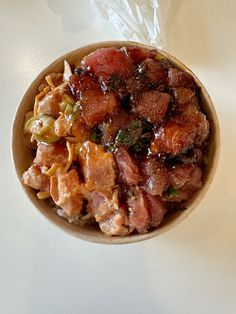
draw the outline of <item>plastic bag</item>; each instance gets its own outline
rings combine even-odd
[[[165,31],[166,29],[165,24],[166,24],[171,0],[90,0],[92,7],[96,9],[101,15],[103,17],[113,24],[123,35],[128,40],[139,41],[147,44],[151,44],[162,49],[165,45],[166,35]]]

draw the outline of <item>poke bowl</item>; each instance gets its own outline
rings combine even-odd
[[[77,49],[62,56],[49,65],[37,76],[24,95],[15,114],[12,130],[12,157],[17,176],[25,192],[36,208],[50,221],[64,231],[74,236],[88,241],[107,244],[116,244],[131,243],[154,237],[169,230],[181,222],[194,210],[208,190],[216,170],[219,153],[219,124],[213,104],[206,90],[200,81],[185,65],[169,54],[150,46],[134,42],[120,41],[109,41],[91,44]]]

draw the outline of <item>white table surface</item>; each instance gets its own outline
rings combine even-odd
[[[146,242],[122,246],[107,246],[88,243],[65,234],[53,226],[37,212],[21,190],[14,173],[10,155],[10,132],[13,115],[19,101],[29,84],[42,69],[60,55],[89,42],[123,38],[114,28],[89,9],[87,1],[75,0],[60,1],[54,0],[0,0],[0,93],[1,97],[0,122],[0,271],[0,313],[38,314],[85,313],[154,313],[231,314],[236,313],[236,186],[235,182],[236,156],[236,75],[236,0],[230,0],[191,0],[173,1],[172,13],[173,21],[168,31],[168,43],[166,50],[175,55],[192,69],[208,89],[217,110],[221,126],[221,156],[216,176],[210,190],[195,212],[184,222],[168,233]]]

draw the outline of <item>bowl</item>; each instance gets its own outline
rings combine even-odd
[[[94,226],[81,226],[69,223],[64,219],[58,216],[52,209],[47,201],[43,201],[38,199],[34,190],[24,185],[21,179],[23,171],[28,168],[32,161],[32,153],[25,145],[23,141],[24,118],[25,114],[32,109],[35,97],[38,91],[38,87],[46,74],[53,72],[63,72],[63,61],[66,60],[72,64],[78,65],[84,56],[99,48],[106,47],[111,47],[134,46],[143,47],[149,49],[154,49],[155,47],[150,46],[139,43],[127,41],[107,41],[90,44],[67,53],[57,59],[43,70],[36,78],[29,87],[22,98],[16,111],[12,128],[11,140],[12,158],[16,173],[23,189],[34,206],[51,222],[62,230],[78,238],[93,242],[107,244],[120,244],[131,243],[144,240],[155,237],[173,228],[189,216],[203,198],[210,186],[216,170],[219,154],[220,138],[219,125],[215,109],[211,100],[204,86],[194,74],[181,62],[169,54],[163,51],[157,50],[175,66],[180,69],[190,73],[194,78],[196,83],[201,90],[202,108],[206,114],[211,125],[208,148],[206,154],[208,165],[205,170],[203,186],[202,189],[195,193],[192,198],[185,203],[186,209],[177,211],[164,220],[162,224],[156,229],[145,234],[135,234],[124,237],[108,236],[102,233],[99,229]]]

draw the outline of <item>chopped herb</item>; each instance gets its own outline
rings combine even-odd
[[[141,140],[142,141],[138,144],[136,149],[139,150],[144,143],[146,143],[146,140],[142,139],[142,134],[148,130],[150,130],[150,124],[139,119],[133,119],[130,123],[128,127],[128,128],[123,129],[119,130],[119,131],[116,137],[115,142],[116,146],[120,146],[123,145],[129,148],[134,145],[139,141]]]
[[[133,119],[135,120],[131,120],[129,128],[132,129],[136,129],[140,128],[143,129],[143,125],[141,120],[137,119]]]
[[[98,144],[101,142],[101,131],[97,128],[92,130],[90,138],[91,140],[92,141]]]
[[[97,134],[96,133],[92,133],[91,136],[91,140],[96,143],[97,141]]]
[[[135,133],[134,130],[124,129],[120,129],[118,133],[115,140],[117,146],[121,146],[123,145],[127,147],[131,147],[138,139],[141,134],[141,133],[137,131]]]
[[[177,189],[172,186],[170,186],[167,191],[167,194],[170,196],[178,196],[179,193]]]
[[[142,120],[142,129],[143,133],[148,132],[152,129],[153,125],[149,122],[146,120]]]
[[[138,153],[142,151],[142,150],[146,148],[149,143],[150,139],[150,137],[144,137],[140,138],[132,147],[132,150],[136,153]]]
[[[106,150],[110,152],[114,152],[115,148],[113,145],[108,145],[107,147],[106,145]]]

